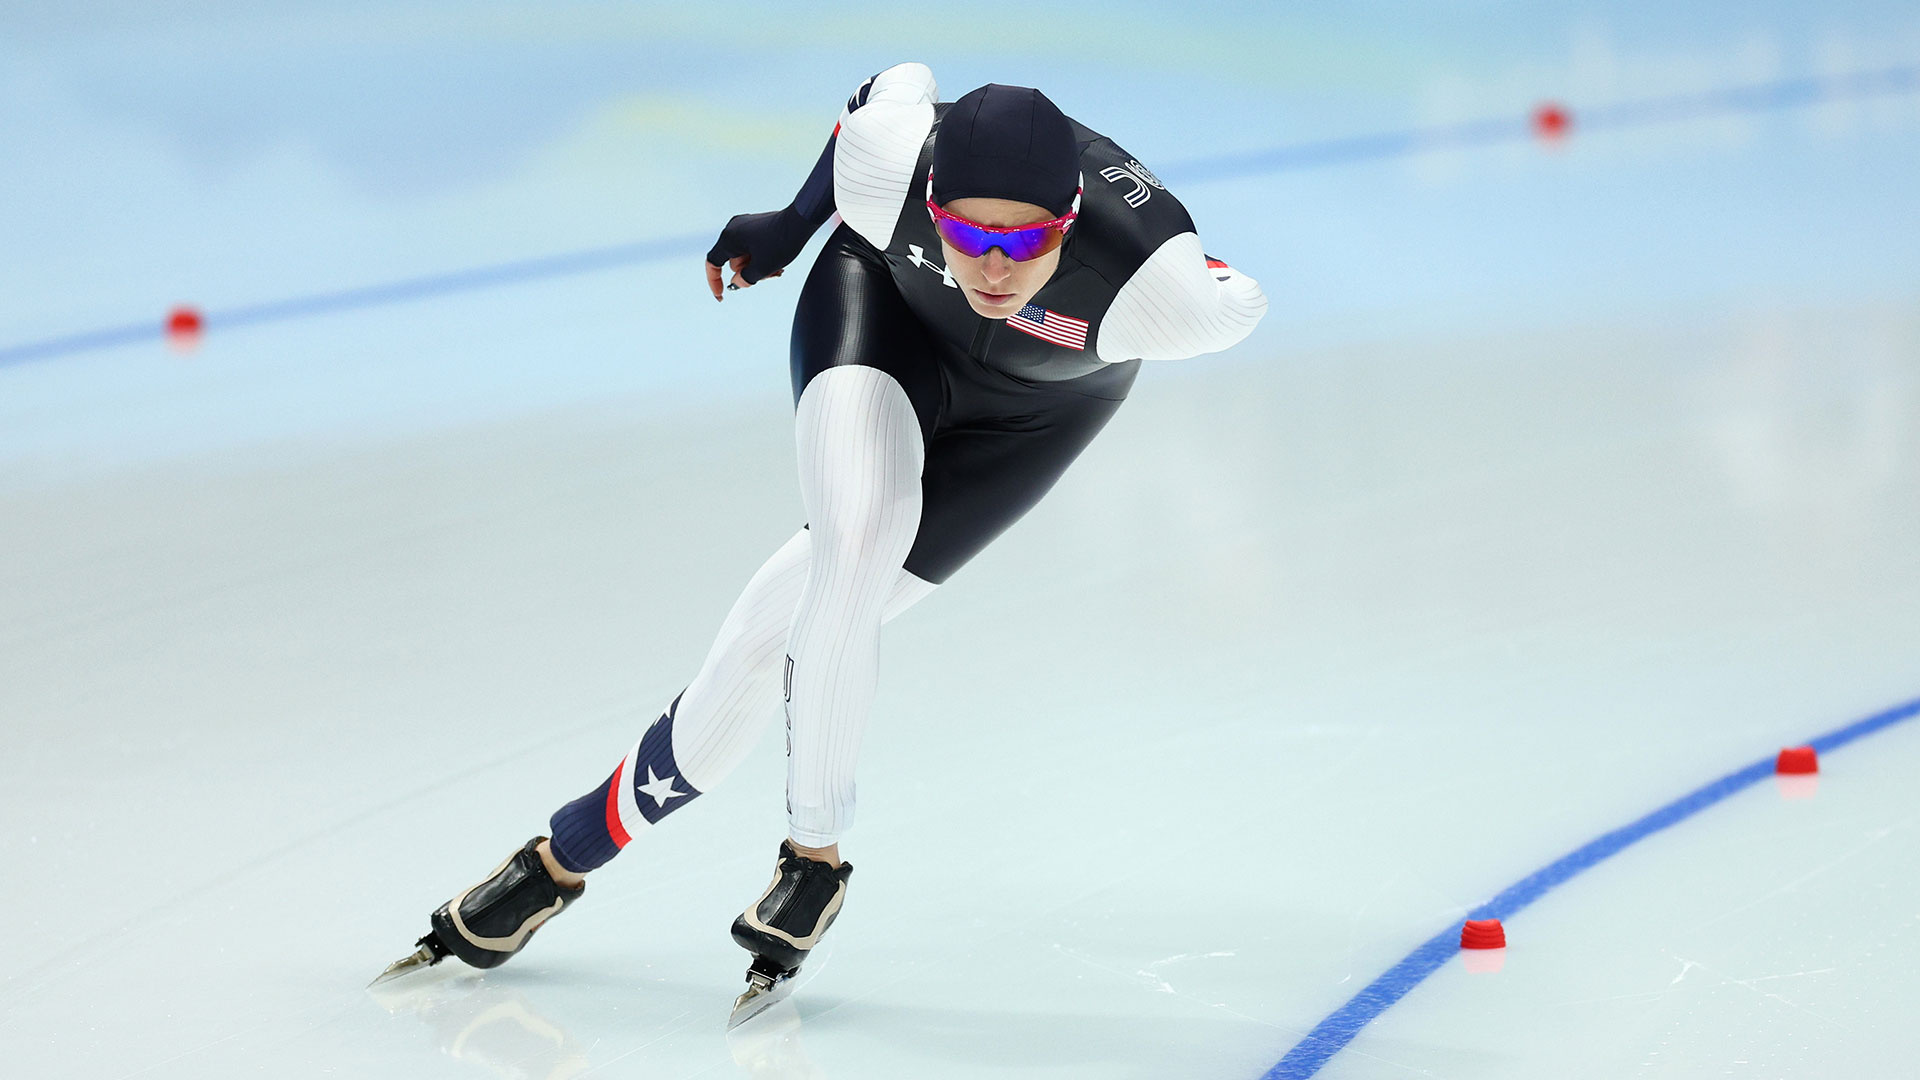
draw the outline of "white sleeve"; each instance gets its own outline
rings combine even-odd
[[[1266,313],[1268,303],[1256,280],[1222,264],[1210,265],[1196,233],[1189,231],[1173,236],[1162,244],[1122,287],[1102,319],[1097,342],[1098,358],[1109,364],[1134,359],[1179,359],[1226,349],[1244,339]]]
[[[882,251],[890,244],[903,203],[914,182],[915,166],[932,125],[938,89],[930,69],[919,63],[904,63],[878,74],[865,89],[865,102],[843,113],[834,155],[835,204],[843,220]]]

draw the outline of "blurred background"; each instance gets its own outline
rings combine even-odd
[[[16,958],[0,982],[0,1047],[30,1075],[1265,1075],[1321,1018],[1447,922],[1552,858],[1746,762],[1920,693],[1920,12],[1902,2],[1028,4],[1011,10],[893,4],[9,3],[0,12],[0,875]],[[607,871],[595,899],[511,968],[373,1001],[359,987],[421,932],[424,915],[601,777],[691,673],[738,587],[797,523],[785,344],[800,270],[713,305],[696,264],[728,216],[787,203],[860,80],[904,59],[929,64],[948,99],[987,81],[1033,85],[1150,166],[1189,207],[1208,249],[1263,283],[1271,314],[1230,354],[1149,367],[1116,422],[1039,510],[893,630],[863,776],[863,883],[828,968],[773,1037],[729,1046],[719,1030],[742,960],[723,927],[760,884],[780,827],[778,738],[721,790]],[[1442,971],[1325,1064],[1320,1076],[1899,1076],[1920,1046],[1902,1015],[1920,993],[1913,733],[1896,727],[1837,756],[1814,800],[1757,790],[1554,895],[1497,977]],[[913,917],[927,902],[973,929],[950,950],[928,950]],[[940,853],[966,843],[1001,853],[957,890]]]

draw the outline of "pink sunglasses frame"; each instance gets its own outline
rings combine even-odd
[[[1071,209],[1065,215],[1051,220],[1008,227],[985,225],[946,210],[936,204],[931,197],[933,173],[929,171],[928,178],[926,206],[938,232],[941,220],[953,222],[979,232],[997,236],[1005,236],[1043,231],[1057,232],[1060,240],[1024,259],[1018,259],[1004,246],[990,244],[976,256],[956,244],[952,246],[971,258],[983,257],[997,246],[1014,262],[1022,262],[1041,257],[1061,246],[1077,218],[1084,188],[1077,189]],[[952,238],[941,235],[951,245]]]

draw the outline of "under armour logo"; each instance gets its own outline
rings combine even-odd
[[[1138,208],[1151,198],[1152,188],[1165,189],[1163,185],[1154,174],[1136,160],[1131,159],[1122,166],[1111,166],[1101,170],[1101,177],[1112,183],[1129,183],[1133,189],[1122,197],[1130,207]]]
[[[958,288],[957,282],[946,268],[926,258],[922,246],[915,244],[907,245],[909,253],[908,262],[917,268],[923,267],[937,271],[941,276],[944,285],[950,288]]]

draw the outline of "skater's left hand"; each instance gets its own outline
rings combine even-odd
[[[721,283],[723,263],[731,272],[731,279],[725,287],[730,290],[745,288],[763,279],[779,276],[805,245],[813,231],[792,207],[780,211],[737,215],[730,219],[707,256],[705,266],[709,288],[716,300],[723,299]]]
[[[727,267],[732,273],[731,280],[726,283],[725,288],[729,291],[734,291],[751,286],[755,282],[745,279],[740,272],[749,260],[751,256],[741,255],[728,260]],[[721,267],[709,262],[705,265],[707,279],[711,292],[716,300],[722,300],[722,287],[723,271]],[[764,276],[769,278],[781,276],[784,270],[777,270]]]

